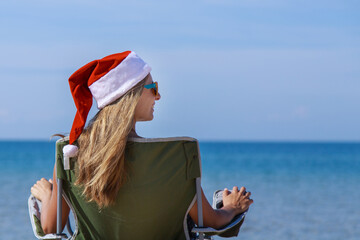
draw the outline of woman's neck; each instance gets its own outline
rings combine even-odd
[[[137,138],[141,137],[136,133],[135,128],[132,128],[128,136],[128,137],[132,138],[131,137]]]

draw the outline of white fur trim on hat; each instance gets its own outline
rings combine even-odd
[[[111,70],[105,75],[90,85],[89,88],[92,94],[97,102],[98,108],[101,109],[109,104],[113,102],[123,95],[129,90],[146,77],[151,71],[151,67],[133,52],[131,52],[120,64]]]
[[[78,148],[77,146],[68,144],[63,147],[63,155],[66,157],[73,158],[71,157],[76,157],[78,153]]]
[[[78,147],[74,145],[68,144],[63,147],[63,158],[64,170],[69,170],[70,168],[70,158],[75,157],[77,156],[78,152]]]

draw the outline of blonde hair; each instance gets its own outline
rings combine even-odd
[[[95,201],[100,208],[105,207],[113,203],[121,186],[127,181],[127,168],[125,160],[125,149],[128,135],[130,132],[134,123],[134,119],[135,109],[143,90],[144,84],[147,78],[145,78],[118,100],[112,104],[107,106],[98,112],[87,128],[83,132],[78,139],[79,149],[77,173],[77,180],[75,184],[79,185],[83,187],[83,195],[90,201]]]

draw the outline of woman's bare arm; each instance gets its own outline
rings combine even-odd
[[[220,209],[216,210],[211,207],[202,190],[202,196],[203,218],[204,226],[213,228],[218,229],[226,225],[237,215],[247,210],[253,202],[253,200],[249,198],[251,194],[250,192],[245,193],[246,190],[243,186],[240,190],[236,187],[234,187],[231,193],[226,189],[224,190],[223,197],[223,202],[224,206]],[[197,204],[196,202],[189,212],[190,216],[196,224],[198,221]]]
[[[47,180],[43,178],[36,183],[31,189],[32,194],[42,202],[41,217],[41,224],[43,229],[46,234],[51,233],[56,233],[57,209],[57,192],[56,171],[56,167],[54,167],[53,177],[54,181],[52,182]],[[62,227],[63,229],[68,218],[69,212],[69,207],[64,199],[62,197]],[[51,187],[51,182],[52,184],[52,190]]]

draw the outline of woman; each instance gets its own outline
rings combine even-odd
[[[135,129],[136,123],[140,121],[152,121],[155,102],[161,99],[156,82],[155,84],[150,73],[151,68],[133,52],[129,51],[111,55],[102,59],[93,61],[76,71],[69,79],[70,86],[77,110],[70,136],[70,144],[64,147],[64,158],[77,156],[78,166],[76,183],[83,188],[83,195],[90,201],[96,202],[99,207],[105,207],[114,203],[117,193],[126,180],[127,174],[127,166],[124,152],[128,137],[139,137]],[[236,215],[246,211],[253,202],[250,198],[251,193],[246,191],[245,187],[234,187],[231,192],[225,189],[223,196],[223,207],[215,211],[211,206],[202,192],[204,225],[217,229],[229,223]],[[31,189],[31,193],[42,202],[41,224],[45,233],[54,233],[56,229],[56,212],[57,186],[56,181],[48,181],[43,178],[36,183]],[[88,126],[84,129],[87,115],[91,107],[93,97],[95,98],[100,110]],[[63,199],[62,220],[64,227],[69,213],[69,207]],[[197,204],[195,203],[188,214],[197,223]],[[53,179],[56,179],[54,167]]]

